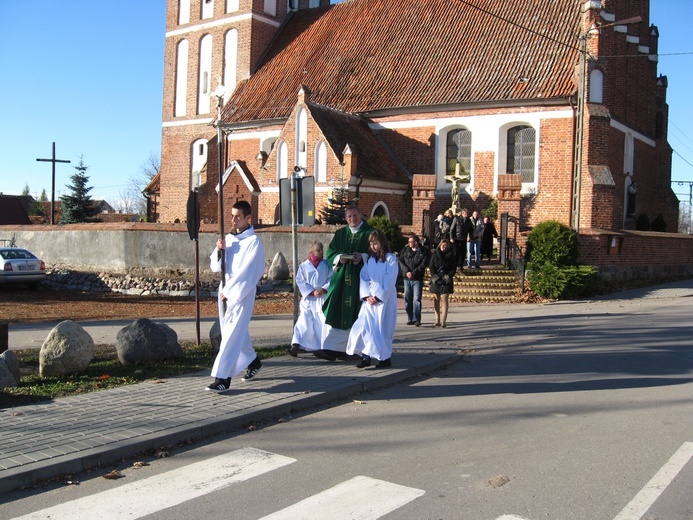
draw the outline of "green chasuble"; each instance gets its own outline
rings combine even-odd
[[[350,329],[358,316],[361,304],[359,296],[360,278],[360,272],[364,262],[357,265],[351,263],[343,264],[338,263],[330,284],[323,308],[327,324],[339,329]],[[357,233],[352,233],[348,226],[338,230],[329,245],[326,256],[326,261],[332,265],[336,256],[343,254],[351,254],[357,252],[364,254],[369,254],[369,236],[374,229],[364,221]]]

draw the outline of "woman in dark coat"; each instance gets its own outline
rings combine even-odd
[[[435,326],[439,326],[446,327],[446,322],[448,311],[448,296],[454,292],[454,277],[456,270],[456,256],[448,239],[442,239],[438,246],[432,253],[429,266],[430,270],[430,292],[433,294],[435,317],[436,315]]]
[[[487,256],[490,262],[493,251],[493,239],[498,238],[498,234],[494,224],[490,221],[488,217],[484,217],[483,220],[484,226],[484,230],[483,234],[481,248],[480,257],[483,261],[483,257]]]

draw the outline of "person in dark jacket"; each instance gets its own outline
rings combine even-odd
[[[450,230],[450,238],[455,254],[457,266],[462,270],[467,256],[467,243],[473,230],[473,225],[468,215],[468,210],[464,207],[460,213],[461,214],[454,217]]]
[[[482,261],[485,256],[487,256],[490,262],[493,252],[493,242],[494,238],[498,239],[498,234],[493,222],[490,221],[489,217],[484,216],[483,218],[484,228],[481,246],[481,252],[480,254]]]
[[[435,316],[436,316],[435,326],[439,326],[446,327],[446,322],[448,311],[448,296],[454,292],[454,277],[456,270],[457,263],[455,254],[448,240],[442,239],[437,249],[432,252],[429,266],[430,272],[430,291],[433,295]]]
[[[411,234],[408,238],[408,245],[403,248],[399,256],[399,263],[404,282],[404,292],[405,308],[407,313],[408,319],[407,325],[421,326],[421,304],[423,280],[428,262],[428,255],[426,250],[421,246],[419,238],[416,234]]]
[[[453,220],[453,214],[451,210],[447,210],[444,214],[438,215],[438,216],[435,222],[434,237],[434,247],[437,247],[440,242],[443,238],[450,239],[450,228],[452,224]]]

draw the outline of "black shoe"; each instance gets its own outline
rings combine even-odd
[[[291,345],[291,346],[287,351],[287,353],[291,356],[296,358],[298,353],[300,349],[300,345],[295,343]]]
[[[245,374],[242,378],[243,381],[247,381],[253,379],[258,374],[262,367],[262,363],[260,361],[257,357],[248,367]]]
[[[364,356],[360,363],[355,366],[358,368],[365,368],[371,365],[371,361],[370,357]]]
[[[411,320],[407,322],[406,325],[414,325],[415,323],[416,322]]]
[[[390,368],[391,366],[391,358],[389,358],[385,360],[381,360],[375,367],[377,369]]]
[[[319,350],[314,352],[313,351],[313,355],[318,358],[321,359],[328,361],[334,361],[336,360],[336,356],[332,353],[325,350]]]
[[[420,327],[421,326],[421,322],[419,321],[417,321],[413,324],[417,327]]]
[[[205,390],[219,393],[226,391],[230,388],[230,384],[231,378],[221,379],[216,377],[214,382],[205,388]]]

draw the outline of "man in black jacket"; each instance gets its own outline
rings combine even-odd
[[[455,252],[458,269],[462,270],[467,256],[467,243],[473,231],[473,225],[468,215],[468,210],[464,207],[460,213],[461,214],[454,217],[450,230],[450,236]]]
[[[421,304],[423,280],[428,262],[428,256],[427,252],[420,244],[419,237],[415,234],[411,234],[408,238],[408,245],[404,247],[399,256],[399,263],[404,282],[404,292],[405,306],[408,318],[407,325],[421,326]]]

